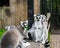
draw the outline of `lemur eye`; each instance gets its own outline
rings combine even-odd
[[[42,18],[43,20],[43,17]]]
[[[40,19],[42,17],[40,16],[36,16],[37,19]]]
[[[38,19],[38,17],[35,18]]]

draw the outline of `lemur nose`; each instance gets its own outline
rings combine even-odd
[[[36,20],[39,21],[39,19]]]

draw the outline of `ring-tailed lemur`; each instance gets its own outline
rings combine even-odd
[[[23,26],[18,26],[17,28],[13,28],[6,31],[3,35],[1,41],[1,48],[16,48],[19,44],[20,46],[19,42],[23,42],[23,37],[21,33],[22,31],[23,33],[24,28],[21,27]]]
[[[16,47],[20,41],[21,43],[23,39],[23,38],[19,31],[16,29],[12,29],[4,33],[3,37],[2,35],[1,44],[1,48],[16,48]]]

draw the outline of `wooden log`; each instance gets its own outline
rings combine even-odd
[[[34,0],[34,14],[40,14],[40,0]]]

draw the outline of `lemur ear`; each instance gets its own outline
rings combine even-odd
[[[26,20],[26,23],[28,23],[28,20]]]
[[[23,24],[23,21],[22,21],[19,23]]]
[[[20,24],[23,28],[23,21],[20,21]]]
[[[36,15],[37,14],[34,14],[34,18]]]
[[[34,14],[34,20],[36,20],[36,14]]]

